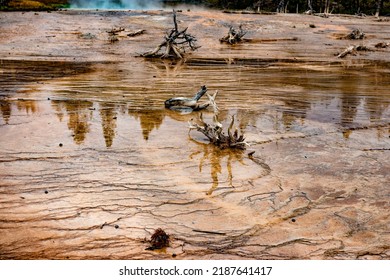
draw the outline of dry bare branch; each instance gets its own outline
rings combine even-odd
[[[215,99],[218,93],[216,90],[215,94],[211,95],[207,94],[209,99],[209,103],[213,109],[213,123],[211,124],[206,123],[203,119],[203,115],[201,113],[196,123],[193,119],[189,123],[189,134],[193,130],[197,130],[207,137],[210,143],[222,149],[230,148],[235,149],[239,149],[244,150],[248,144],[245,141],[245,136],[239,133],[237,127],[234,126],[235,121],[234,116],[231,117],[231,121],[229,126],[227,130],[227,136],[223,131],[223,125],[219,122],[218,117],[219,110],[216,104]]]
[[[343,58],[348,55],[350,54],[355,56],[358,51],[371,51],[371,49],[366,46],[362,45],[353,45],[348,47],[337,55],[338,58]]]
[[[188,48],[193,51],[201,47],[196,45],[196,41],[197,41],[195,37],[187,33],[187,28],[181,31],[179,31],[176,17],[176,13],[174,9],[173,14],[173,18],[174,28],[169,32],[166,35],[163,42],[152,51],[144,53],[140,56],[151,58],[157,58],[155,57],[165,58],[169,58],[182,59]],[[166,47],[165,48],[165,52],[163,54],[159,53],[162,48]]]

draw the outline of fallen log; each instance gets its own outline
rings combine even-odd
[[[202,86],[200,90],[197,92],[193,98],[179,97],[171,98],[165,101],[164,103],[166,108],[173,110],[182,111],[190,110],[193,111],[201,110],[206,108],[211,104],[208,102],[200,104],[199,101],[202,96],[207,92],[207,88],[206,86]]]
[[[122,27],[117,27],[119,28],[113,28],[109,31],[106,32],[111,36],[116,35],[118,35],[118,33],[122,32],[126,29]]]
[[[387,42],[380,42],[376,44],[375,47],[376,48],[386,48],[390,46],[390,43],[389,42],[385,43]]]
[[[143,29],[142,29],[134,32],[132,32],[127,34],[128,37],[133,37],[141,35],[145,33],[147,31]]]
[[[372,50],[363,45],[353,45],[355,46],[350,46],[348,47],[337,55],[338,58],[343,58],[348,55],[350,54],[355,56],[358,51],[370,51]]]

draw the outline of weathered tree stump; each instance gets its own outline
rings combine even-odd
[[[246,34],[246,31],[242,30],[242,26],[240,24],[239,29],[237,32],[231,25],[229,29],[228,35],[220,39],[221,44],[222,43],[226,43],[231,44],[231,45],[236,44],[242,41],[242,37]]]
[[[233,149],[239,149],[244,150],[248,144],[245,141],[244,135],[240,134],[234,124],[235,120],[233,115],[231,118],[231,122],[227,130],[227,136],[223,131],[223,125],[219,122],[218,117],[219,110],[216,104],[215,99],[219,91],[216,91],[213,96],[206,93],[209,99],[209,102],[212,107],[214,112],[213,119],[213,124],[209,124],[203,121],[202,113],[196,123],[193,119],[189,123],[189,132],[194,129],[200,132],[207,137],[210,143],[222,149],[230,148]]]
[[[354,30],[349,33],[349,34],[344,37],[344,39],[353,40],[361,40],[365,38],[365,34],[362,30],[358,29],[354,29]]]
[[[156,47],[153,51],[147,52],[141,55],[141,56],[149,58],[166,58],[183,59],[187,47],[193,51],[201,47],[196,45],[196,41],[197,41],[195,37],[187,33],[187,28],[181,31],[179,31],[176,17],[176,13],[177,12],[173,11],[173,17],[174,27],[165,37],[163,42]],[[165,50],[161,55],[160,50],[165,47]]]
[[[375,43],[375,48],[386,48],[390,46],[390,43],[388,42],[380,42],[376,44]]]

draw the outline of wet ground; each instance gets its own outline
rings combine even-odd
[[[142,59],[138,55],[157,46],[172,23],[171,13],[166,11],[64,11],[48,13],[0,13],[0,106],[0,259],[337,259],[390,259],[390,159],[390,48],[375,49],[376,42],[390,42],[390,22],[369,17],[333,16],[329,18],[300,15],[264,15],[230,14],[214,11],[185,11],[178,14],[179,24],[197,37],[201,48],[181,62]],[[203,84],[213,93],[217,89],[221,123],[227,127],[233,114],[249,145],[246,151],[220,150],[208,144],[203,135],[188,129],[188,121],[198,117],[198,113],[182,114],[164,108],[163,101],[174,96],[193,96]],[[242,24],[248,31],[247,42],[233,47],[219,44],[218,39],[226,34],[229,24]],[[144,250],[150,245],[147,241],[157,228],[163,228],[171,237],[170,247],[157,251]],[[373,50],[341,59],[334,56],[351,44],[364,44]],[[361,28],[368,36],[362,41],[341,40],[355,28]],[[110,43],[107,31],[120,27],[126,28],[115,43]],[[125,33],[145,28],[146,34],[128,38]],[[212,121],[211,110],[203,112],[204,120]]]

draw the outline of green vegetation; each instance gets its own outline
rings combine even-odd
[[[162,2],[171,3],[183,3],[200,4],[212,7],[227,9],[248,9],[265,12],[278,12],[300,13],[308,11],[311,7],[313,11],[318,13],[327,12],[331,13],[360,14],[373,15],[379,12],[382,15],[390,15],[390,0],[183,0],[167,1],[161,0]],[[70,1],[66,0],[0,0],[0,10],[47,10],[68,7]],[[125,2],[130,0],[121,0]]]
[[[0,10],[7,11],[24,10],[22,11],[43,10],[56,10],[56,9],[69,7],[69,4],[67,0],[0,0]]]

